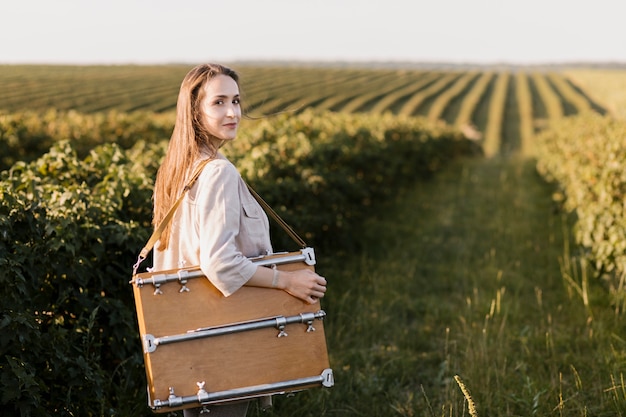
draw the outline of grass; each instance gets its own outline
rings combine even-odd
[[[363,225],[362,250],[345,256],[318,253],[318,270],[330,280],[329,293],[323,304],[328,314],[326,329],[336,384],[332,389],[316,389],[276,399],[274,409],[264,413],[253,409],[251,415],[284,416],[618,416],[626,415],[626,343],[622,318],[608,305],[608,295],[596,281],[588,282],[585,267],[575,255],[569,232],[572,220],[558,211],[551,199],[552,188],[536,174],[532,160],[497,158],[461,161],[438,175],[432,182],[417,185],[385,205],[381,215]]]

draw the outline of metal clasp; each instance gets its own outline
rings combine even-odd
[[[185,285],[188,281],[187,276],[188,278],[189,272],[190,271],[184,270],[179,270],[177,275],[181,286],[179,293],[188,292],[191,290]]]
[[[145,259],[145,257],[144,257],[140,254],[138,257],[137,261],[133,266],[133,275],[136,275],[138,269],[140,265]]]
[[[163,294],[162,290],[160,288],[161,284],[159,284],[155,283],[154,285],[155,289],[153,293],[153,295],[159,295]]]
[[[179,406],[183,404],[183,398],[175,395],[174,393],[174,389],[173,387],[169,387],[168,406],[173,407]]]
[[[307,327],[306,331],[307,333],[316,331],[315,327],[313,325],[315,318],[317,318],[315,313],[302,313],[300,314],[302,323],[306,323]]]
[[[308,265],[315,265],[316,263],[315,253],[313,248],[307,247],[301,250],[301,251],[305,258],[304,262]]]
[[[287,323],[287,321],[285,317],[281,316],[277,317],[276,318],[276,326],[279,331],[278,335],[277,336],[278,338],[283,337],[287,337],[288,333],[284,330]]]
[[[198,388],[197,397],[198,397],[198,401],[202,404],[207,402],[208,400],[209,395],[207,391],[206,392],[205,387],[206,381],[201,381],[203,382],[196,382],[196,384]]]

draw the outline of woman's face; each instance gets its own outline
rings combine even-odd
[[[221,140],[233,140],[236,136],[241,116],[241,112],[239,90],[237,83],[230,77],[226,75],[218,74],[204,85],[205,94],[201,104],[201,110],[204,116],[205,127],[209,133]]]

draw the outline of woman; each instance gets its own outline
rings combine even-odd
[[[186,266],[199,265],[204,273],[225,296],[229,296],[244,285],[279,289],[312,304],[325,295],[326,279],[307,269],[293,272],[280,271],[253,264],[248,258],[272,253],[268,217],[250,193],[235,167],[217,150],[226,143],[235,139],[242,114],[237,72],[221,65],[207,64],[193,68],[183,80],[178,97],[176,122],[166,155],[157,175],[154,196],[154,226],[158,225],[179,196],[195,167],[203,160],[210,159],[192,188],[188,191],[173,220],[162,234],[153,256],[155,270],[175,269]],[[245,416],[248,402],[211,407],[211,416]],[[185,416],[199,415],[200,408],[183,412]]]

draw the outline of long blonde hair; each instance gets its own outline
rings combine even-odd
[[[208,150],[209,156],[214,157],[223,141],[210,134],[204,126],[201,105],[205,94],[203,86],[217,75],[226,75],[230,77],[239,85],[239,76],[233,69],[217,64],[203,64],[191,69],[182,81],[178,97],[175,124],[165,157],[157,173],[154,194],[154,214],[152,224],[157,227],[180,195],[191,167],[200,156],[202,150]],[[167,249],[171,227],[168,225],[161,235],[158,250],[163,250]]]

